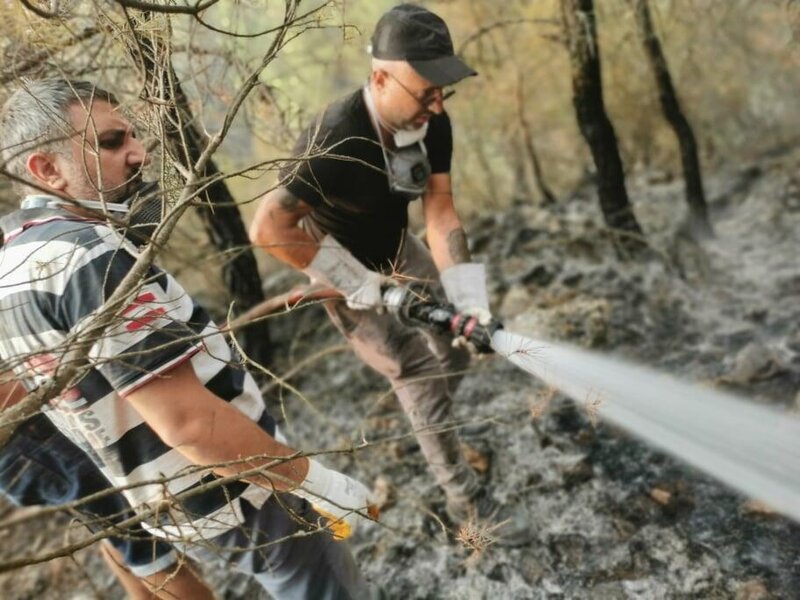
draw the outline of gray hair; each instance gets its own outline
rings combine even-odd
[[[31,80],[23,78],[17,90],[12,93],[0,110],[0,154],[3,168],[15,178],[14,186],[25,188],[21,181],[27,179],[26,159],[33,151],[42,150],[53,152],[63,151],[66,142],[74,133],[67,111],[73,104],[80,103],[88,107],[94,101],[102,100],[117,105],[118,101],[113,95],[90,82],[58,78]]]

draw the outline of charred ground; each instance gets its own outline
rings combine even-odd
[[[327,461],[389,492],[382,522],[363,531],[352,546],[368,577],[384,586],[391,598],[790,598],[800,586],[800,527],[602,422],[602,405],[565,399],[496,357],[477,362],[465,378],[455,399],[457,422],[479,424],[466,439],[480,468],[491,462],[486,475],[499,496],[524,502],[539,538],[527,548],[508,550],[491,545],[477,551],[459,542],[444,516],[442,495],[434,485],[401,412],[385,383],[344,349],[312,362],[289,381],[303,396],[283,388],[270,390],[269,401],[283,419],[282,427],[294,444],[307,449],[343,448],[369,441],[368,448],[330,457]],[[631,178],[631,194],[637,215],[655,252],[651,259],[634,262],[619,261],[602,227],[596,200],[589,186],[549,208],[536,208],[525,199],[468,226],[474,253],[490,265],[494,307],[511,331],[561,340],[642,362],[687,379],[718,387],[791,411],[800,411],[800,262],[800,153],[781,153],[707,178],[711,214],[718,237],[699,246],[683,233],[682,184],[677,181],[658,181],[647,172]],[[93,550],[78,555],[0,576],[0,596],[10,598],[121,598]],[[310,307],[271,320],[281,373],[321,350],[342,344],[319,307]],[[4,557],[63,540],[67,517],[1,533]],[[225,598],[258,598],[260,593],[239,576],[212,567],[206,572]],[[286,290],[291,278],[283,273],[268,281],[268,295]]]

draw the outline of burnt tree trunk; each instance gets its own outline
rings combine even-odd
[[[203,175],[204,179],[209,182],[199,197],[199,212],[208,235],[214,245],[226,258],[222,268],[223,280],[234,303],[234,316],[243,313],[264,301],[264,295],[256,261],[240,211],[214,161],[209,159]],[[152,96],[168,103],[167,116],[165,120],[166,146],[174,159],[185,164],[192,164],[198,160],[205,146],[204,137],[195,125],[190,105],[173,69],[168,49],[144,36],[137,35],[138,47],[131,50],[135,58],[142,61],[147,79],[145,88]],[[267,322],[262,320],[246,326],[236,332],[237,339],[250,359],[262,365],[268,365],[271,357],[270,337]],[[260,372],[254,372],[255,377],[261,381],[264,377]]]
[[[525,109],[525,104],[524,83],[522,74],[518,69],[517,76],[517,81],[516,94],[518,118],[519,119],[521,143],[526,154],[532,170],[536,187],[540,195],[542,204],[553,204],[556,200],[555,196],[547,184],[544,175],[540,160],[533,141],[533,137],[529,121],[528,121]]]
[[[686,194],[686,198],[689,208],[689,230],[695,238],[705,238],[713,236],[713,231],[709,220],[696,141],[692,128],[681,108],[672,80],[660,41],[655,33],[647,0],[632,0],[638,29],[658,88],[659,98],[663,113],[673,130],[679,142]]]
[[[595,14],[592,0],[561,0],[562,14],[569,51],[572,72],[573,102],[580,130],[590,149],[597,172],[598,195],[605,222],[614,235],[617,250],[625,255],[637,254],[646,247],[642,231],[631,207],[625,185],[623,166],[613,126],[606,113],[602,92],[601,71]]]

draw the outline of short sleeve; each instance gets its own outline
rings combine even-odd
[[[92,346],[89,355],[94,366],[118,392],[124,393],[188,358],[198,351],[202,342],[201,334],[208,321],[196,315],[193,300],[173,278],[153,265],[124,307],[118,310],[112,323]],[[136,257],[124,246],[102,243],[88,251],[78,267],[71,275],[60,301],[59,315],[66,330],[77,331],[88,326],[92,318],[133,267]]]
[[[353,137],[315,123],[302,133],[293,150],[293,160],[280,173],[282,185],[295,196],[312,206],[317,206],[323,202],[326,194],[336,194],[338,189],[344,163],[352,163],[352,156],[356,156],[358,152]]]
[[[453,142],[451,122],[446,112],[431,118],[428,132],[424,141],[427,151],[432,173],[449,173],[451,170],[451,164],[453,148]]]

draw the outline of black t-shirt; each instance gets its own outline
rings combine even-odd
[[[364,264],[372,268],[385,268],[396,257],[408,219],[408,197],[390,191],[383,154],[363,97],[363,90],[359,89],[329,106],[301,135],[293,151],[295,158],[312,157],[295,162],[280,173],[283,184],[291,193],[313,207],[310,219],[322,230],[332,235]],[[424,141],[433,173],[446,173],[450,171],[452,151],[452,134],[450,120],[446,113],[431,117]]]

